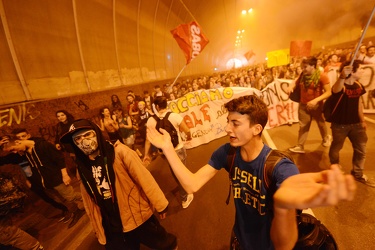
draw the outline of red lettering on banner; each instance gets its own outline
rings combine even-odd
[[[194,128],[194,124],[192,120],[189,115],[186,115],[183,117],[184,121],[189,128]]]
[[[203,125],[203,123],[201,119],[197,119],[197,117],[195,113],[193,112],[191,112],[192,115],[194,119],[195,127],[198,123],[199,124]]]
[[[269,115],[268,116],[268,124],[270,128],[272,128],[278,125],[274,123],[273,116],[271,114],[273,111],[274,107],[269,107],[268,110]]]
[[[270,128],[276,127],[281,125],[291,120],[297,119],[299,117],[293,117],[295,116],[293,104],[295,103],[290,103],[283,105],[280,103],[268,108],[269,116],[268,124]]]
[[[193,112],[191,112],[191,118],[189,115],[185,115],[183,118],[185,122],[189,128],[193,128],[197,126],[198,124],[203,125],[203,123],[202,119],[198,119],[196,114]],[[211,122],[211,118],[209,114],[208,116],[209,105],[207,103],[200,108],[203,118],[204,121],[208,121]]]
[[[277,116],[278,120],[278,124],[284,124],[282,123],[287,122],[287,120],[284,115],[285,111],[284,113],[285,110],[283,105],[277,104],[276,107]]]
[[[205,121],[207,121],[211,122],[211,119],[209,115],[207,115],[208,109],[210,108],[209,105],[205,104],[200,108],[200,109],[203,115]]]
[[[285,107],[286,107],[288,120],[298,119],[297,113],[296,115],[294,112],[294,105],[297,105],[297,103],[291,102],[289,103],[287,103]]]

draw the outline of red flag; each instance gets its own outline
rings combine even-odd
[[[198,56],[202,51],[209,41],[205,36],[202,31],[201,27],[194,21],[187,24],[182,24],[170,31],[184,53],[187,61],[186,65],[191,62],[191,60]]]
[[[255,53],[251,50],[247,52],[244,54],[244,55],[248,62],[254,55],[255,57]]]
[[[302,57],[306,56],[306,57],[310,56],[310,54],[312,46],[312,41],[291,41],[290,46],[290,56]]]

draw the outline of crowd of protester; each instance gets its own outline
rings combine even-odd
[[[267,63],[263,63],[230,70],[225,72],[215,73],[212,75],[206,75],[194,77],[189,77],[179,80],[172,85],[172,83],[167,83],[163,84],[162,89],[154,90],[153,95],[160,95],[160,90],[170,100],[176,99],[182,96],[188,92],[194,91],[200,89],[213,89],[223,87],[249,87],[261,90],[276,79],[286,79],[295,80],[302,72],[301,63],[304,57],[291,57],[289,64],[277,66],[267,67]],[[330,49],[326,51],[322,51],[313,55],[318,59],[317,65],[317,69],[328,74],[332,85],[337,78],[339,68],[341,63],[351,59],[355,48],[346,48]],[[355,58],[360,60],[365,64],[371,64],[375,63],[375,48],[370,41],[368,45],[362,45]],[[333,76],[331,77],[331,71]]]
[[[146,126],[148,118],[153,116],[156,111],[152,105],[156,97],[164,97],[171,101],[179,98],[190,92],[205,89],[214,89],[224,87],[240,87],[255,88],[261,90],[276,79],[286,79],[295,80],[302,74],[302,57],[292,57],[289,64],[272,67],[267,67],[266,63],[258,64],[230,70],[210,75],[206,75],[187,77],[182,78],[172,84],[172,82],[168,82],[161,85],[155,85],[152,90],[144,90],[143,93],[135,93],[130,89],[126,96],[112,95],[110,100],[107,105],[99,111],[100,123],[98,126],[103,133],[108,135],[111,142],[114,143],[118,140],[130,148],[135,150],[141,158],[142,154],[138,149],[144,147],[146,140]],[[327,74],[330,80],[331,86],[338,78],[340,73],[339,68],[342,63],[352,58],[354,48],[345,48],[343,49],[332,49],[318,53],[314,55],[317,59],[316,69]],[[70,144],[60,144],[59,139],[64,133],[68,132],[70,125],[75,121],[68,111],[60,110],[56,112],[58,123],[54,148],[58,151],[64,151],[74,159],[74,153]],[[371,42],[367,45],[362,45],[357,53],[354,57],[363,63],[375,64],[375,48]],[[63,221],[66,217],[64,212],[61,220]],[[134,147],[137,143],[139,147]],[[58,182],[62,183],[63,179]]]

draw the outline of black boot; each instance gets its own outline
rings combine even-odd
[[[74,212],[73,213],[73,218],[69,225],[68,224],[68,228],[70,228],[74,226],[85,213],[85,211],[83,210],[78,209]]]

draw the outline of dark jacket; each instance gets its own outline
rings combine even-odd
[[[65,162],[63,154],[55,148],[55,146],[42,138],[37,137],[33,137],[29,139],[34,141],[35,145],[32,150],[33,153],[25,152],[25,156],[30,164],[32,172],[33,173],[31,177],[33,183],[37,183],[41,185],[46,188],[52,188],[59,185],[63,183],[61,169],[65,168]]]

